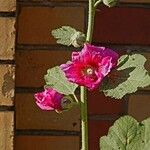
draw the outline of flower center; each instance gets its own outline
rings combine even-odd
[[[93,75],[94,73],[94,69],[90,67],[85,69],[85,74],[88,75]]]
[[[87,76],[88,75],[92,75],[94,73],[94,69],[92,68],[87,68],[86,71]]]

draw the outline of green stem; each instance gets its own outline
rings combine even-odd
[[[87,31],[86,42],[91,43],[92,39],[94,24],[95,11],[94,4],[94,0],[89,0],[89,4],[88,19],[88,26]]]
[[[88,150],[88,126],[87,111],[87,92],[85,88],[86,87],[81,86],[80,90],[81,89],[80,93],[81,91],[80,95],[81,95],[80,99],[81,97],[81,122],[82,132],[81,130],[82,134],[82,149],[80,150]]]
[[[79,101],[76,95],[74,94],[73,93],[74,98],[77,103],[79,103]]]
[[[102,0],[97,0],[94,5],[94,9],[95,8],[99,5],[100,2],[101,4]]]
[[[87,92],[86,88],[81,86],[81,94],[80,92],[81,98],[81,120],[82,136],[82,150],[88,150],[88,120],[87,105]],[[89,7],[88,20],[88,24],[87,33],[86,42],[91,43],[92,39],[94,24],[95,9],[94,6],[94,0],[89,0]]]

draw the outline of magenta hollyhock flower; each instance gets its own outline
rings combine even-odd
[[[64,96],[64,95],[59,93],[53,89],[49,88],[47,89],[44,90],[46,91],[40,92],[35,94],[34,96],[36,100],[36,104],[43,110],[52,110],[61,111],[62,109],[61,102]]]
[[[64,72],[69,81],[72,82],[79,84],[79,85],[87,87],[89,90],[93,90],[97,88],[100,84],[104,77],[110,72],[113,67],[116,67],[119,56],[117,53],[110,49],[103,47],[97,47],[89,44],[85,44],[84,47],[81,52],[73,52],[72,55],[72,61],[66,64],[63,64],[60,66],[61,68]]]

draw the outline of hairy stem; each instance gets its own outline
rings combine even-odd
[[[87,111],[87,92],[85,87],[81,86],[81,92],[80,90],[81,94],[80,92],[81,96],[81,120],[82,134],[82,150],[88,150],[88,126]]]
[[[101,0],[97,0],[94,5],[94,9],[95,8],[103,1]]]
[[[86,42],[91,43],[92,39],[94,25],[94,21],[95,11],[94,4],[94,0],[89,0],[89,4],[88,19],[88,26],[87,31]]]
[[[85,87],[81,86],[81,91],[80,95],[81,101],[81,120],[82,136],[82,150],[88,150],[88,120],[87,105],[87,91]],[[93,30],[94,24],[95,9],[94,6],[94,0],[89,0],[89,7],[88,20],[88,24],[87,33],[86,42],[91,43],[92,41]]]
[[[73,95],[76,102],[77,103],[79,103],[79,101],[76,95],[74,93]]]

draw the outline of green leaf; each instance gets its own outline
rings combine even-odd
[[[135,119],[130,116],[124,116],[117,120],[111,128],[109,129],[108,134],[107,136],[104,136],[100,138],[100,149],[103,150],[149,150],[150,146],[150,118],[146,120],[141,123],[138,123]]]
[[[65,76],[64,72],[61,70],[59,66],[56,66],[56,67],[49,69],[48,68],[47,74],[44,78],[46,82],[46,86],[45,86],[46,88],[49,87],[53,88],[60,93],[64,94],[65,95],[74,94],[74,92],[78,86],[77,84],[69,82]]]
[[[147,71],[144,67],[146,60],[144,56],[139,54],[134,54],[132,55],[124,55],[121,57],[120,58],[118,62],[118,66],[116,70],[115,68],[104,80],[101,85],[100,90],[103,91],[106,96],[109,96],[113,98],[120,99],[127,94],[133,93],[137,91],[139,87],[140,88],[143,88],[150,85],[150,77]]]
[[[57,43],[60,44],[69,46],[72,45],[75,47],[79,47],[84,45],[83,44],[85,41],[85,35],[82,33],[69,26],[61,26],[63,27],[53,30],[52,31],[52,35],[55,36],[53,37],[57,39]]]

